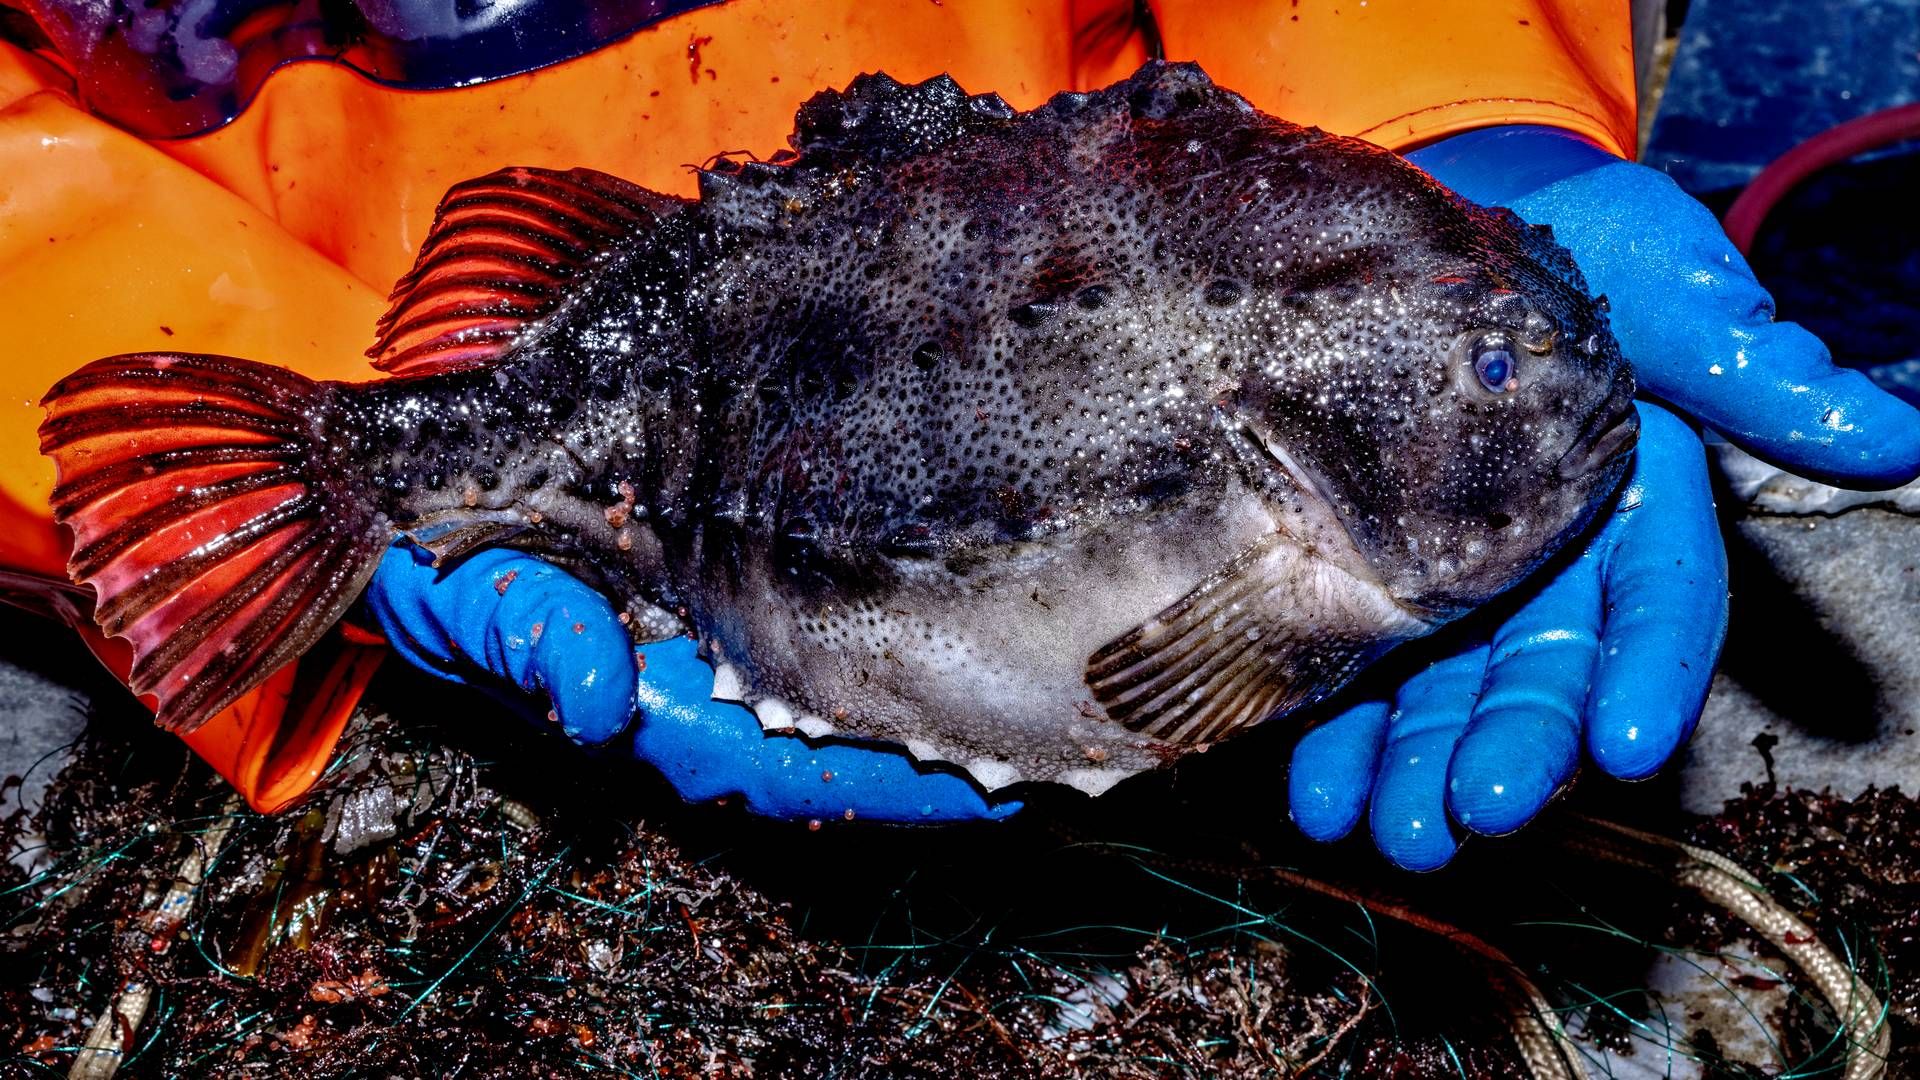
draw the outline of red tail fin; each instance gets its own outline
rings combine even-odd
[[[49,415],[40,430],[42,452],[55,459],[59,480],[51,499],[55,518],[73,529],[75,546],[68,573],[97,593],[96,621],[107,634],[128,639],[136,657],[128,683],[136,693],[157,696],[159,724],[175,731],[195,728],[306,649],[337,620],[365,584],[391,536],[386,521],[371,505],[371,495],[326,429],[333,407],[330,389],[283,369],[225,357],[178,354],[136,354],[97,361],[56,384],[43,401]]]

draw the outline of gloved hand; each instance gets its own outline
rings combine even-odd
[[[1627,780],[1651,775],[1691,733],[1725,629],[1725,570],[1697,439],[1669,414],[1647,407],[1636,468],[1618,509],[1579,558],[1560,571],[1486,641],[1470,642],[1401,686],[1393,700],[1358,705],[1302,738],[1289,778],[1294,818],[1310,836],[1331,840],[1351,831],[1371,799],[1371,829],[1389,859],[1410,869],[1436,869],[1457,847],[1447,816],[1474,832],[1498,834],[1523,826],[1573,773],[1582,741],[1603,770]],[[1531,223],[1551,225],[1595,291],[1611,298],[1611,324],[1645,392],[1669,402],[1759,456],[1809,477],[1869,488],[1896,486],[1920,472],[1920,414],[1855,372],[1835,368],[1823,344],[1796,324],[1772,322],[1773,304],[1710,214],[1661,173],[1620,160],[1575,136],[1548,128],[1514,127],[1468,132],[1409,155],[1409,159],[1473,202],[1510,208]]]
[[[395,651],[415,665],[446,679],[501,690],[544,691],[553,705],[550,717],[570,740],[590,745],[618,744],[659,770],[684,798],[697,801],[739,794],[756,813],[783,818],[846,818],[924,822],[1006,817],[1021,808],[1017,801],[991,803],[961,776],[919,768],[904,753],[840,743],[813,747],[798,737],[766,737],[756,717],[742,706],[710,700],[713,670],[695,656],[693,641],[674,639],[635,649],[607,599],[567,573],[532,556],[504,549],[484,550],[439,571],[424,550],[402,542],[384,558],[366,592],[367,606]],[[526,693],[502,695],[513,705],[526,702]]]
[[[1826,346],[1798,324],[1773,321],[1774,304],[1711,214],[1661,172],[1621,160],[1572,134],[1542,127],[1500,127],[1461,134],[1408,155],[1410,160],[1474,203],[1510,208],[1529,223],[1551,225],[1556,240],[1571,252],[1592,291],[1610,298],[1612,327],[1643,391],[1667,402],[1755,455],[1803,476],[1841,486],[1876,489],[1898,486],[1920,474],[1920,413],[1855,371],[1835,367]]]
[[[1700,442],[1685,424],[1659,406],[1640,404],[1641,437],[1634,466],[1616,508],[1587,545],[1486,636],[1453,633],[1416,648],[1434,649],[1440,658],[1385,697],[1356,704],[1301,737],[1289,776],[1289,804],[1300,829],[1318,840],[1344,837],[1368,809],[1375,843],[1390,860],[1407,869],[1430,870],[1445,864],[1458,848],[1448,818],[1485,835],[1511,832],[1528,822],[1574,773],[1583,744],[1603,771],[1625,780],[1651,776],[1690,734],[1706,695],[1726,624],[1726,566]]]

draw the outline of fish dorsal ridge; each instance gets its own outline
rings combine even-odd
[[[789,148],[761,161],[720,154],[698,173],[702,207],[719,222],[746,233],[773,231],[784,217],[816,196],[842,191],[855,174],[895,168],[912,159],[939,152],[967,136],[1020,124],[1058,124],[1099,134],[1133,121],[1161,122],[1191,110],[1217,107],[1222,101],[1246,108],[1244,99],[1216,87],[1196,64],[1149,62],[1127,80],[1100,92],[1060,92],[1038,109],[1020,114],[997,94],[969,94],[950,76],[944,74],[910,85],[881,72],[859,75],[843,90],[822,90],[799,107]]]

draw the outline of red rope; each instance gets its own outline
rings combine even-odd
[[[1803,142],[1767,166],[1741,194],[1723,217],[1724,229],[1738,250],[1746,254],[1761,224],[1780,199],[1810,175],[1855,156],[1906,139],[1920,137],[1920,102],[1886,109],[1840,124]]]

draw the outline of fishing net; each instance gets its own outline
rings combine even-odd
[[[1294,839],[1266,789],[1227,768],[1150,780],[1139,794],[1040,803],[1008,825],[934,830],[757,822],[734,807],[687,808],[635,771],[528,733],[487,704],[399,672],[381,682],[323,786],[296,810],[271,818],[246,812],[210,772],[128,707],[97,714],[38,811],[8,818],[0,958],[0,1026],[10,1075],[108,1076],[701,1076],[976,1077],[1541,1076],[1544,1065],[1523,1051],[1529,1033],[1548,1032],[1587,1075],[1658,1075],[1661,1054],[1721,1076],[1838,1075],[1859,1035],[1835,1021],[1835,1006],[1726,910],[1578,852],[1550,820],[1516,840],[1472,845],[1454,870],[1417,879],[1381,871],[1362,842],[1322,849]],[[1919,1061],[1907,1050],[1920,1001],[1920,809],[1894,791],[1849,800],[1757,789],[1687,837],[1762,874],[1769,895],[1805,920],[1887,1005],[1896,1077]],[[1689,998],[1647,989],[1647,968],[1663,961],[1721,980],[1729,1021]],[[1763,1047],[1724,1045],[1730,1021]],[[1738,1015],[1767,992],[1769,1015]]]

